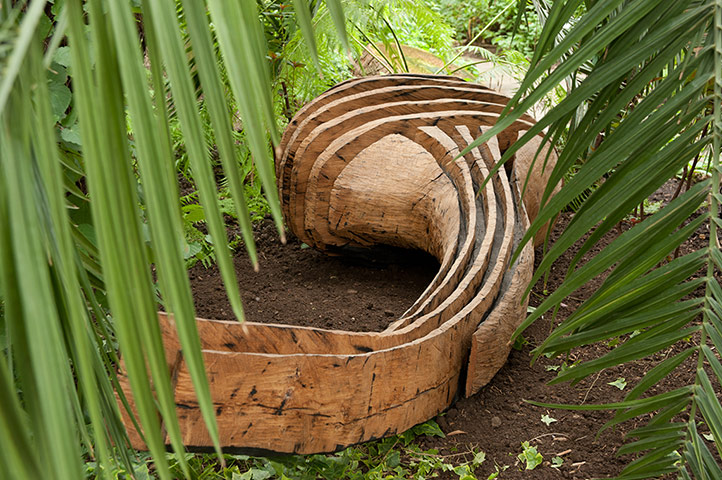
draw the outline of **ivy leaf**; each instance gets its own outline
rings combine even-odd
[[[543,462],[543,458],[541,454],[537,451],[536,447],[531,446],[528,441],[526,441],[521,443],[523,450],[517,457],[518,459],[525,464],[525,470],[532,470]]]
[[[416,426],[411,429],[415,435],[421,435],[436,436],[440,437],[445,438],[445,435],[436,422],[432,420],[430,420],[422,424]]]
[[[60,46],[55,52],[53,56],[53,61],[65,67],[69,67],[71,62],[71,58],[70,47],[66,46]]]
[[[395,451],[391,452],[387,458],[387,466],[392,469],[400,465],[400,452],[395,450]]]
[[[231,479],[234,480],[265,480],[273,476],[273,472],[266,469],[253,467],[244,473],[240,473],[233,471]]]
[[[408,430],[398,435],[399,437],[402,441],[404,445],[404,446],[408,446],[413,440],[415,437],[415,435],[412,430]]]
[[[563,458],[559,456],[557,456],[553,458],[551,462],[551,467],[554,468],[559,468],[562,466],[563,462]]]
[[[55,122],[62,120],[66,115],[66,111],[70,104],[72,97],[70,89],[64,84],[53,82],[49,84],[49,89],[51,108],[52,114]]]
[[[608,385],[612,385],[620,390],[624,390],[627,384],[627,383],[624,377],[619,377],[613,382],[608,382]]]
[[[65,0],[56,0],[53,2],[49,2],[54,4],[51,8],[51,12],[53,16],[57,16],[60,14],[65,2]]]
[[[557,422],[558,420],[546,414],[545,414],[541,416],[541,420],[544,424],[548,426],[552,423]]]
[[[151,478],[147,464],[140,464],[142,465],[135,466],[134,469],[134,477],[138,480],[147,480]]]
[[[474,455],[472,462],[473,467],[475,468],[482,464],[485,460],[486,456],[485,452],[481,451]]]
[[[79,131],[79,127],[77,123],[71,127],[62,129],[60,135],[63,140],[67,142],[72,143],[79,146],[83,144],[81,138]]]
[[[193,223],[205,221],[205,215],[204,210],[202,206],[198,204],[190,204],[182,207],[182,211],[184,215],[184,220],[189,223]]]
[[[186,243],[183,247],[183,255],[186,260],[194,256],[199,253],[202,249],[201,245],[197,242],[190,243]]]
[[[43,14],[40,18],[38,23],[37,30],[38,34],[43,38],[48,37],[54,29],[54,25],[48,16]]]
[[[470,468],[468,464],[464,464],[454,468],[454,473],[458,475],[460,480],[473,480],[474,478],[472,474],[473,473]]]
[[[66,67],[57,62],[53,61],[50,66],[48,70],[48,79],[51,84],[55,83],[66,84],[68,77],[68,75]]]
[[[48,71],[48,86],[50,98],[51,109],[55,122],[62,120],[66,115],[65,113],[70,104],[72,97],[71,91],[66,85],[68,76],[66,68],[57,62],[53,62]]]

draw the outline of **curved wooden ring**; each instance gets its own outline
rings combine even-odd
[[[441,263],[438,273],[416,302],[383,332],[351,332],[305,327],[197,319],[222,446],[299,453],[334,451],[348,445],[404,431],[446,409],[458,393],[470,395],[483,386],[503,364],[509,352],[509,336],[527,313],[521,296],[531,277],[534,251],[527,244],[515,265],[509,265],[511,254],[529,224],[524,202],[520,202],[519,184],[527,175],[515,165],[488,179],[490,170],[507,148],[534,123],[526,116],[485,144],[459,155],[479,133],[495,124],[507,101],[504,96],[455,78],[424,75],[397,75],[356,79],[339,84],[304,107],[289,124],[277,153],[276,170],[285,219],[291,231],[305,243],[332,254],[362,251],[380,244],[422,249],[434,255]],[[159,314],[168,363],[173,375],[177,411],[187,447],[211,446],[197,403],[171,316]],[[130,416],[124,413],[134,447],[143,448],[142,437],[131,426]],[[532,176],[532,188],[543,189],[542,178]],[[121,387],[129,394],[128,379],[120,374]]]

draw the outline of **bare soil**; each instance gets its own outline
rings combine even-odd
[[[661,360],[680,347],[673,347],[656,358],[645,359],[623,368],[610,368],[573,386],[565,383],[549,386],[563,360],[542,358],[532,365],[530,351],[546,337],[552,328],[590,296],[603,280],[601,276],[565,300],[556,319],[542,318],[524,333],[526,344],[512,351],[506,364],[489,384],[473,397],[457,400],[449,410],[436,418],[447,438],[427,437],[420,440],[424,449],[434,448],[454,463],[471,459],[471,449],[484,451],[487,459],[476,472],[477,478],[485,478],[499,469],[503,479],[585,479],[616,476],[632,458],[615,455],[624,440],[624,434],[637,426],[633,421],[599,433],[599,429],[613,415],[608,412],[579,412],[545,409],[528,404],[525,400],[554,403],[579,404],[607,403],[622,400],[624,392],[609,384],[622,376],[631,386]],[[305,325],[359,331],[380,331],[404,312],[422,292],[434,275],[438,265],[432,257],[414,252],[386,252],[383,259],[327,257],[291,238],[285,246],[281,244],[270,219],[257,226],[257,238],[260,260],[260,272],[254,273],[244,251],[237,252],[234,260],[248,321]],[[199,316],[209,318],[233,318],[216,266],[207,270],[199,264],[189,271]],[[546,285],[541,281],[534,287],[530,302],[536,305],[560,284],[573,255],[573,248],[553,266]],[[532,471],[525,471],[517,458],[523,441],[529,441],[544,456],[544,463]],[[662,392],[687,384],[695,373],[691,361],[656,388]],[[592,345],[572,351],[567,362],[596,358],[613,348],[606,345]],[[704,226],[682,250],[682,254],[707,246],[708,227]],[[676,182],[670,182],[657,192],[651,199],[668,201],[676,189]],[[551,234],[552,243],[572,218],[572,213],[564,213]],[[615,238],[619,232],[610,232],[586,257],[593,255]],[[560,468],[552,468],[550,462],[556,455],[564,459]],[[543,414],[556,420],[547,426],[541,420]],[[458,478],[448,471],[442,478]],[[624,222],[622,229],[630,228],[632,222]],[[538,250],[536,254],[537,265],[542,252]]]
[[[292,237],[283,245],[271,220],[267,219],[254,228],[259,258],[259,271],[255,273],[245,251],[240,251],[233,257],[247,321],[298,325],[352,331],[381,331],[405,312],[428,285],[438,269],[438,262],[431,256],[422,252],[394,249],[384,250],[383,258],[363,257],[327,256],[309,247]],[[217,319],[234,319],[217,266],[207,269],[199,263],[189,270],[198,317]]]

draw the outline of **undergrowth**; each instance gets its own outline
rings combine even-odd
[[[481,35],[476,43],[490,45],[500,50],[515,50],[527,55],[532,54],[541,29],[541,24],[531,3],[527,3],[526,9],[522,14],[521,21],[515,31],[516,20],[518,15],[517,0],[471,0],[460,2],[456,0],[427,0],[434,10],[443,14],[444,19],[454,28],[458,42],[466,43],[476,36],[488,24],[488,28]]]
[[[416,439],[425,435],[443,437],[443,432],[433,420],[414,427],[399,435],[347,448],[334,454],[292,455],[265,457],[225,454],[223,458],[225,465],[221,464],[217,456],[212,454],[185,454],[193,480],[311,480],[316,479],[339,480],[424,479],[437,477],[445,471],[462,480],[475,480],[474,471],[486,461],[484,452],[471,448],[466,451],[444,456],[434,449],[422,450]],[[134,472],[128,472],[120,467],[110,472],[110,477],[123,480],[133,476],[138,480],[156,478],[153,465],[148,454],[141,452],[134,462]],[[86,479],[100,478],[101,473],[96,462],[87,462],[86,467]],[[174,476],[183,477],[176,455],[169,453],[168,458]]]

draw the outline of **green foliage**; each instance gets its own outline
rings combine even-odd
[[[284,126],[302,105],[340,81],[346,80],[352,76],[351,65],[345,51],[342,40],[338,36],[334,19],[325,5],[315,2],[311,11],[318,65],[314,60],[304,40],[304,36],[293,21],[289,19],[293,10],[287,2],[275,0],[266,4],[263,15],[267,38],[275,38],[269,44],[269,52],[273,75],[273,96],[280,126]]]
[[[516,0],[474,0],[461,2],[454,0],[428,0],[433,9],[443,15],[446,20],[455,30],[457,40],[462,43],[467,43],[479,33],[485,27],[489,27],[481,35],[478,42],[492,45],[501,50],[514,50],[530,56],[533,52],[541,29],[541,25],[537,13],[532,4],[526,2],[522,14],[522,19],[516,29],[516,23],[519,12],[519,8]]]
[[[181,197],[184,234],[185,244],[183,248],[183,255],[189,268],[199,261],[208,269],[215,260],[215,251],[212,239],[206,232],[206,219],[203,206],[198,203],[197,191]],[[266,217],[270,212],[268,205],[260,190],[260,184],[248,183],[244,186],[251,223],[257,223]],[[227,188],[221,187],[218,191],[218,202],[227,225],[231,227],[237,225],[237,211],[234,200]],[[233,228],[229,236],[228,244],[231,249],[236,249],[244,240],[237,229]]]
[[[123,353],[124,369],[128,372],[139,419],[154,459],[153,470],[160,478],[172,478],[160,430],[168,433],[180,473],[190,475],[178,428],[169,376],[156,320],[159,297],[175,318],[180,342],[211,437],[216,438],[215,418],[203,365],[183,250],[184,224],[177,183],[176,156],[196,187],[198,207],[184,214],[202,216],[221,271],[237,318],[243,318],[240,301],[223,220],[224,213],[236,218],[252,259],[251,217],[242,176],[250,173],[249,151],[253,158],[252,195],[268,197],[267,207],[250,201],[257,217],[266,207],[281,226],[268,142],[278,143],[262,27],[255,2],[199,2],[164,0],[149,2],[67,0],[47,3],[2,1],[0,12],[0,303],[2,307],[3,350],[0,359],[0,478],[37,478],[50,465],[57,478],[81,478],[82,457],[90,457],[108,473],[114,466],[133,471],[116,396],[117,346]],[[214,161],[223,190],[219,196]],[[241,129],[246,147],[236,144]]]
[[[610,382],[608,382],[608,385],[614,386],[620,390],[624,390],[627,385],[627,383],[624,377],[620,377],[615,380],[616,381]]]
[[[286,33],[276,35],[283,40],[275,42],[271,55],[275,78],[274,92],[278,94],[276,108],[281,120],[288,120],[302,105],[337,83],[353,76],[356,63],[370,43],[383,44],[391,54],[391,63],[400,71],[404,71],[403,58],[398,53],[397,43],[420,48],[445,58],[450,55],[453,42],[453,29],[444,21],[444,17],[431,9],[426,3],[410,0],[361,0],[344,4],[344,12],[351,42],[351,53],[347,52],[336,31],[336,25],[330,10],[322,3],[310,2],[319,69],[311,55],[301,31],[288,20],[281,20],[290,16],[291,7],[279,0],[266,3],[268,29]]]
[[[533,470],[543,462],[543,458],[541,454],[537,451],[536,447],[530,445],[529,441],[525,441],[521,443],[522,452],[516,456],[525,467],[525,470]]]
[[[334,454],[320,455],[290,455],[271,457],[223,454],[223,465],[216,456],[205,454],[184,454],[183,459],[190,473],[190,478],[214,480],[312,480],[317,479],[340,480],[378,480],[390,478],[423,479],[437,476],[444,472],[450,472],[460,479],[475,480],[474,472],[485,460],[485,452],[470,450],[466,456],[471,460],[458,462],[458,454],[449,459],[441,455],[435,450],[422,451],[415,441],[420,435],[443,436],[437,424],[433,420],[416,426],[400,435],[348,448]],[[152,458],[142,452],[132,465],[133,474],[138,478],[156,478],[152,466]],[[181,463],[177,454],[168,454],[167,458],[173,477],[183,477]],[[106,471],[111,478],[125,479],[130,471],[124,466],[117,465]],[[85,466],[86,479],[98,478],[100,473],[97,462],[88,462]]]
[[[542,203],[549,199],[553,187],[571,168],[579,169],[558,194],[550,199],[530,228],[524,242],[576,198],[591,189],[569,225],[542,259],[532,283],[545,274],[557,258],[579,240],[583,243],[569,266],[565,282],[547,297],[520,327],[516,334],[547,312],[553,313],[565,297],[605,271],[612,270],[597,291],[534,349],[535,357],[567,353],[572,347],[620,340],[616,347],[596,358],[560,370],[554,382],[577,381],[604,369],[654,355],[675,345],[676,355],[664,358],[628,391],[623,401],[606,405],[542,406],[582,410],[609,409],[616,413],[604,428],[638,417],[641,426],[628,433],[629,442],[618,453],[636,453],[638,457],[622,471],[620,478],[652,478],[675,472],[683,478],[718,478],[722,471],[698,430],[697,417],[711,430],[718,455],[722,434],[714,433],[722,414],[722,406],[710,378],[722,379],[719,351],[722,344],[722,293],[718,279],[722,265],[719,242],[720,147],[722,143],[722,3],[716,0],[692,0],[670,3],[657,0],[586,2],[589,9],[577,18],[580,1],[566,0],[553,3],[527,76],[499,123],[475,142],[480,143],[506,126],[561,82],[574,77],[571,92],[522,138],[522,142],[546,129],[547,139],[557,144],[565,138]],[[618,237],[583,265],[580,259],[626,215],[703,152],[711,157],[711,175]],[[693,380],[672,392],[652,393],[652,388],[687,362],[696,366]],[[675,259],[670,255],[704,223],[710,224],[709,247]],[[506,152],[502,162],[514,153],[519,143]]]
[[[552,417],[547,414],[545,414],[541,416],[541,422],[548,426],[552,424],[551,423],[557,422],[558,420]]]
[[[429,7],[428,2],[421,2],[410,0],[365,0],[364,11],[359,11],[354,15],[350,13],[350,18],[355,19],[358,26],[374,41],[379,41],[388,47],[393,45],[395,37],[400,39],[401,43],[427,51],[440,56],[446,56],[452,46],[453,36],[453,30],[443,15]]]

